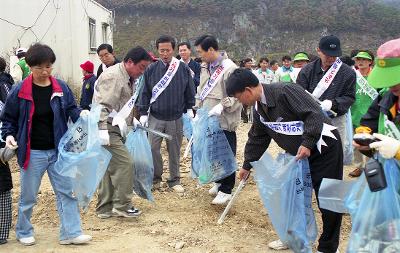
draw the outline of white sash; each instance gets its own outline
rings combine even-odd
[[[362,76],[360,72],[353,67],[354,71],[356,72],[357,82],[361,89],[361,91],[362,93],[367,95],[373,100],[378,96],[378,92],[373,88],[369,85],[368,81]]]
[[[224,59],[221,65],[217,67],[217,68],[211,76],[208,81],[203,88],[203,89],[201,92],[199,97],[202,102],[207,96],[210,92],[215,86],[222,77],[225,72],[230,66],[234,66],[236,64],[229,59]]]
[[[162,92],[166,89],[176,73],[179,67],[180,62],[177,58],[173,57],[171,61],[170,65],[168,69],[164,75],[153,88],[152,91],[152,96],[150,102],[150,104],[154,103],[155,101]]]
[[[134,93],[133,95],[126,103],[121,109],[118,113],[114,110],[108,116],[113,118],[112,126],[119,124],[117,123],[118,119],[124,119],[124,120],[129,116],[135,105],[135,103],[137,99],[142,85],[143,87],[143,80],[141,83],[141,79],[144,77],[142,76],[141,76],[136,80],[135,84],[136,88]]]
[[[340,68],[342,64],[342,62],[339,57],[336,60],[330,68],[325,74],[319,82],[317,86],[312,93],[312,95],[318,99],[319,99],[324,92],[328,89],[333,80]]]
[[[303,135],[304,131],[304,122],[302,121],[277,122],[266,122],[264,118],[259,114],[258,109],[258,105],[256,102],[255,107],[255,108],[260,117],[260,121],[267,127],[272,130],[280,134],[293,136],[296,135]],[[321,154],[321,147],[324,146],[328,146],[322,138],[323,136],[327,136],[337,140],[336,136],[331,132],[336,129],[338,129],[337,128],[331,125],[324,123],[323,122],[323,126],[320,137],[317,143],[317,148]]]

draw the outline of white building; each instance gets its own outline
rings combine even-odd
[[[100,63],[96,50],[99,45],[103,43],[107,43],[112,45],[114,20],[112,12],[96,2],[92,0],[1,0],[0,25],[1,36],[0,43],[0,55],[7,58],[11,57],[10,64],[17,58],[13,57],[15,50],[21,47],[29,48],[30,45],[36,42],[40,42],[48,45],[54,50],[57,59],[54,65],[53,74],[58,77],[66,81],[71,85],[80,85],[82,81],[82,73],[79,65],[87,60],[92,61],[95,65],[95,73]]]

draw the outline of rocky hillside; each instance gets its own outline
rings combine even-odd
[[[114,43],[117,54],[122,55],[131,47],[135,45],[141,45],[155,52],[154,41],[161,34],[169,34],[174,36],[180,41],[188,40],[193,43],[197,36],[207,33],[216,35],[219,39],[222,48],[227,50],[232,58],[257,57],[266,54],[271,57],[275,58],[287,53],[292,54],[297,51],[306,51],[314,53],[319,39],[322,35],[335,34],[341,38],[344,51],[348,52],[353,49],[362,48],[375,50],[381,43],[389,39],[400,37],[400,11],[395,7],[400,6],[400,0],[291,0],[273,1],[269,0],[138,0],[99,0],[100,3],[115,11],[115,17],[116,29],[114,35]]]

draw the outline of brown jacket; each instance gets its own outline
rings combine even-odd
[[[201,66],[200,83],[197,91],[195,108],[207,107],[210,110],[219,103],[223,104],[224,109],[220,117],[219,117],[221,128],[228,131],[236,131],[237,128],[240,122],[240,116],[242,105],[237,99],[232,97],[228,97],[226,90],[226,82],[231,73],[238,67],[235,65],[231,66],[224,72],[223,77],[219,80],[215,86],[209,93],[206,98],[202,102],[199,98],[200,93],[202,92],[203,88],[207,83],[211,75],[209,71],[209,64],[203,63]],[[221,57],[218,62],[217,66],[221,65],[223,60],[228,58],[225,52],[221,51]]]
[[[99,129],[104,130],[108,129],[107,127],[107,123],[112,124],[112,118],[108,116],[113,110],[119,112],[125,104],[132,96],[135,90],[135,85],[130,83],[130,77],[127,72],[123,62],[112,66],[106,69],[99,77],[95,86],[95,91],[93,101],[103,106],[100,117],[99,125]],[[133,115],[132,111],[126,120],[128,126],[133,126]]]

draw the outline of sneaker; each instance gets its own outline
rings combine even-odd
[[[3,244],[7,243],[8,241],[5,239],[0,239],[0,245]]]
[[[183,186],[179,184],[174,186],[172,187],[171,187],[175,192],[179,193],[183,193],[185,191],[183,187],[181,187]]]
[[[224,205],[228,203],[231,199],[232,195],[231,194],[227,194],[223,192],[219,191],[216,196],[211,203],[211,204],[220,205]]]
[[[61,240],[58,242],[62,245],[68,245],[73,244],[75,245],[84,244],[92,240],[92,236],[88,235],[85,235],[83,234],[79,236],[71,239]]]
[[[338,249],[337,249],[336,253],[340,253]],[[315,253],[324,253],[319,251],[318,251]],[[369,252],[371,251],[367,251],[365,252]]]
[[[113,216],[113,213],[111,212],[107,212],[103,213],[99,213],[98,212],[97,217],[101,219],[105,219],[109,218]]]
[[[29,237],[21,238],[17,239],[22,245],[26,246],[30,246],[35,244],[35,238],[33,236]]]
[[[142,212],[140,210],[133,207],[125,211],[121,211],[114,208],[113,207],[112,213],[113,211],[113,216],[120,217],[131,218],[135,218],[139,216]]]
[[[275,240],[277,241],[273,241],[268,244],[268,247],[275,250],[285,250],[290,248],[280,240]]]
[[[213,187],[209,189],[209,192],[208,190],[209,195],[216,196],[219,190],[219,188],[221,184],[219,183],[214,183]]]

